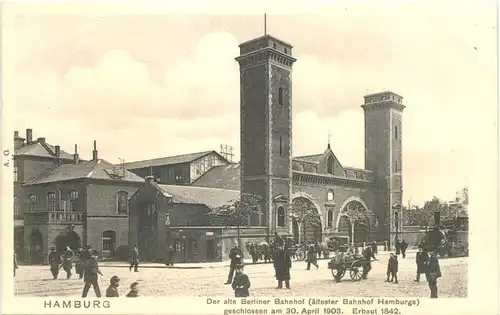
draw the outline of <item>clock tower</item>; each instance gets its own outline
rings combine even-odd
[[[240,111],[241,179],[241,194],[256,194],[263,198],[260,214],[250,219],[250,226],[266,226],[270,235],[274,231],[285,234],[289,232],[288,211],[288,206],[290,202],[292,174],[292,66],[296,60],[292,55],[292,46],[270,35],[266,35],[240,44],[240,55],[236,59],[240,68]]]

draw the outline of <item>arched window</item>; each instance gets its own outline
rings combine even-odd
[[[34,211],[36,210],[37,202],[37,196],[33,194],[30,194],[28,198],[28,207],[29,211]]]
[[[334,192],[332,190],[328,190],[327,195],[327,201],[332,202],[330,201],[334,201]]]
[[[20,212],[19,205],[19,201],[17,196],[14,196],[14,216],[19,216]]]
[[[327,225],[328,227],[332,227],[333,223],[333,210],[329,210],[327,214]]]
[[[55,211],[56,209],[56,193],[54,192],[49,192],[47,195],[47,200],[48,210],[51,211]]]
[[[332,174],[333,176],[334,172],[334,158],[331,156],[329,156],[327,160],[327,173]]]
[[[76,211],[77,209],[77,204],[79,196],[78,191],[74,190],[73,190],[68,194],[69,204],[69,211]]]
[[[104,257],[111,256],[108,254],[113,254],[116,248],[116,232],[112,230],[107,230],[102,233],[102,246],[103,256],[106,256]]]
[[[277,226],[280,227],[284,227],[285,225],[285,211],[283,207],[279,207],[277,213]]]
[[[117,194],[117,210],[118,214],[127,214],[128,212],[128,192],[124,191],[119,191]]]
[[[280,87],[278,90],[278,104],[280,107],[283,106],[284,99],[283,92],[283,88]]]

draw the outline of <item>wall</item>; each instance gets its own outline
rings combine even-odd
[[[190,181],[190,163],[184,163],[182,164],[176,164],[170,165],[156,166],[152,167],[152,172],[156,179],[158,183],[163,184],[171,184],[169,185],[178,184],[188,184]],[[144,178],[151,175],[151,167],[145,167],[147,168],[133,169],[129,170],[139,176]],[[176,178],[176,172],[181,172],[179,173],[182,177],[182,179],[178,180]]]
[[[24,182],[28,181],[38,176],[47,170],[55,166],[55,159],[36,157],[18,157],[18,180]]]
[[[408,247],[410,249],[419,247],[418,246],[418,245],[422,240],[425,236],[426,232],[425,231],[421,231],[419,226],[404,226],[402,231],[398,236],[399,239],[404,240],[409,244]],[[393,243],[391,246],[393,247]]]
[[[91,245],[93,249],[97,250],[101,254],[103,253],[102,242],[102,235],[104,231],[108,230],[112,230],[116,232],[116,237],[115,250],[121,246],[127,246],[129,243],[129,235],[128,216],[121,217],[87,217],[86,226],[86,245]]]
[[[138,188],[145,184],[140,182],[136,183],[130,183],[122,182],[124,183],[114,182],[104,183],[92,181],[89,181],[87,187],[87,216],[123,216],[128,217],[128,213],[124,215],[119,215],[117,205],[117,193],[120,191],[125,191],[129,193],[129,199],[131,195],[136,192]]]
[[[267,230],[266,228],[246,228],[240,230],[240,236],[241,248],[243,252],[245,257],[245,261],[251,261],[251,258],[245,245],[248,242],[258,242],[266,241],[268,237]],[[220,248],[222,255],[222,260],[229,260],[229,251],[233,248],[235,243],[237,243],[237,228],[233,227],[225,227],[221,235],[218,239],[220,243]],[[269,237],[274,237],[274,234]]]

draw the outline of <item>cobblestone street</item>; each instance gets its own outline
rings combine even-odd
[[[405,259],[399,258],[399,284],[384,283],[388,254],[381,254],[377,262],[372,263],[373,268],[367,280],[352,282],[347,272],[341,283],[335,283],[330,271],[327,267],[327,260],[320,260],[318,270],[313,266],[310,271],[305,271],[305,263],[293,261],[291,273],[291,290],[275,290],[276,283],[272,264],[247,265],[244,270],[249,276],[252,285],[250,290],[251,296],[354,296],[377,297],[381,296],[398,297],[430,297],[429,289],[423,274],[420,283],[415,283],[415,253],[410,253]],[[138,273],[130,272],[127,264],[116,262],[101,263],[102,276],[99,282],[103,295],[113,274],[121,278],[120,294],[124,296],[132,282],[137,281],[141,283],[141,295],[146,296],[233,296],[233,291],[229,285],[224,285],[229,268],[228,262],[209,264],[180,264],[171,269],[159,264],[145,264]],[[23,296],[81,296],[84,282],[74,275],[70,280],[65,280],[65,273],[60,273],[59,280],[52,280],[48,266],[20,266],[15,281],[16,294]],[[467,297],[467,258],[440,259],[443,277],[438,280],[439,297]],[[93,297],[95,292],[91,289],[88,297]]]

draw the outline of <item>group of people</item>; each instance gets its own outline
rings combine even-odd
[[[99,267],[98,260],[98,252],[90,246],[86,246],[85,248],[76,250],[76,253],[68,247],[61,253],[57,251],[55,247],[52,247],[48,259],[51,273],[55,281],[58,277],[61,267],[66,273],[66,279],[70,279],[72,275],[73,263],[75,259],[75,271],[84,282],[82,297],[86,297],[91,287],[93,287],[96,297],[101,297],[101,293],[98,281],[98,276],[103,275]],[[120,279],[117,275],[110,278],[110,285],[106,291],[106,297],[118,297],[118,288],[120,283]],[[139,253],[136,245],[129,254],[130,272],[134,267],[134,272],[138,272],[139,258]],[[130,292],[125,296],[130,297],[137,297],[139,290],[139,283],[135,282],[130,285]]]

